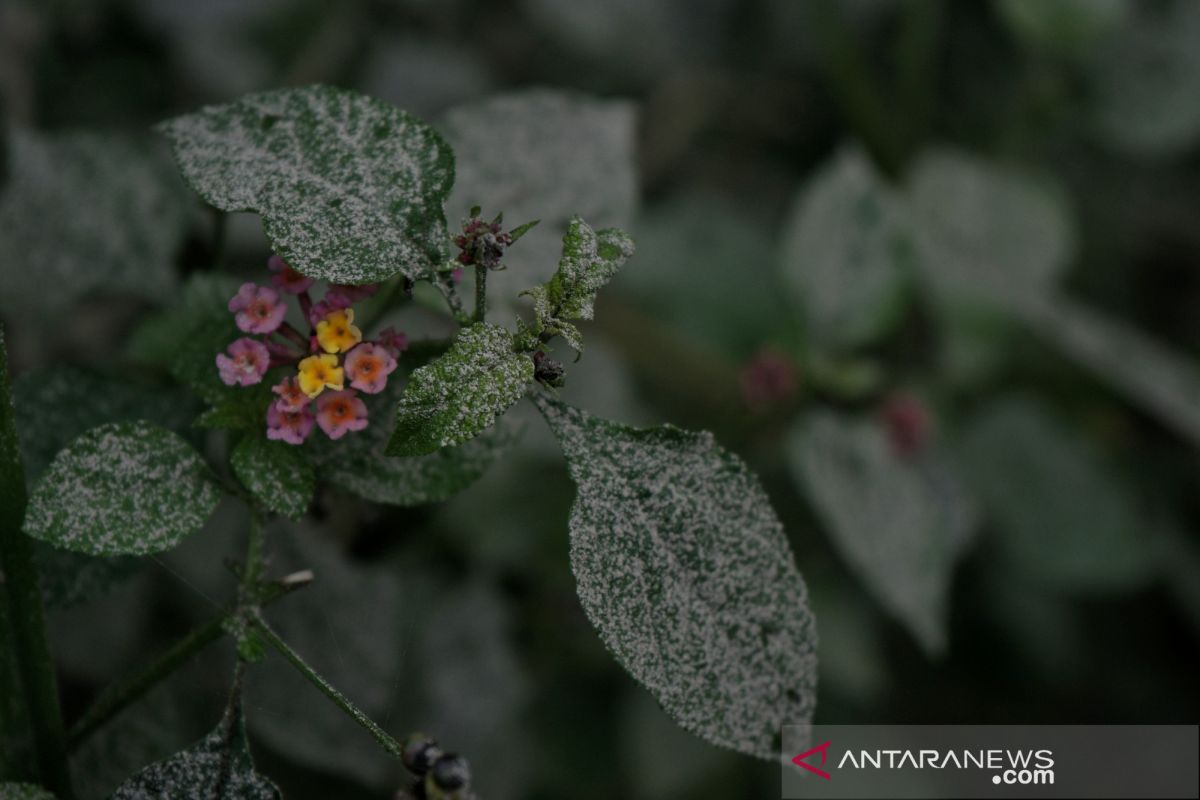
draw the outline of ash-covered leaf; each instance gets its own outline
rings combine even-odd
[[[1155,536],[1144,523],[1135,497],[1112,465],[1106,462],[1087,440],[1071,433],[1043,406],[1025,397],[1011,397],[996,401],[977,415],[965,430],[961,450],[972,488],[997,526],[1002,552],[1020,572],[1060,591],[1117,590],[1136,586],[1146,579],[1156,566],[1159,552]]]
[[[671,426],[636,429],[599,419],[541,395],[535,400],[560,442],[578,492],[570,517],[571,561],[581,604],[609,650],[682,727],[711,743],[767,759],[778,758],[777,738],[782,724],[808,725],[816,701],[816,632],[805,589],[779,521],[761,485],[740,459],[717,445],[710,434],[687,432]]]
[[[313,468],[298,447],[279,441],[271,441],[259,432],[251,432],[242,438],[230,457],[230,463],[235,475],[251,493],[257,501],[270,511],[292,518],[300,518],[306,513],[312,501],[315,490],[315,476]]]
[[[1129,325],[1065,298],[1050,304],[1037,304],[1021,309],[1022,317],[1053,345],[1155,416],[1200,448],[1200,372],[1188,357],[1170,349]]]
[[[916,262],[924,280],[942,297],[951,301],[966,301],[988,307],[1000,307],[1047,295],[1070,261],[1075,245],[1075,235],[1065,199],[1052,187],[1016,170],[956,151],[934,151],[920,159],[913,168],[910,195]]]
[[[185,187],[171,171],[169,159],[139,138],[83,133],[37,134],[15,130],[7,140],[8,178],[0,184],[0,248],[9,266],[0,271],[0,312],[13,321],[52,324],[77,300],[95,291],[131,293],[152,300],[166,300],[177,281],[173,263],[186,231],[190,203]]]
[[[213,106],[164,122],[160,127],[170,140],[178,163],[189,184],[209,203],[225,211],[259,212],[273,247],[292,267],[309,276],[337,283],[359,284],[383,280],[398,272],[415,279],[442,260],[448,237],[442,205],[454,181],[454,156],[439,133],[411,115],[375,99],[350,91],[320,85],[250,94],[231,104]]]
[[[209,468],[194,449],[178,435],[147,422],[108,423],[89,430],[57,454],[31,494],[24,529],[29,535],[65,549],[96,555],[141,555],[170,549],[184,537],[200,529],[219,501],[221,492]]]
[[[0,784],[0,800],[55,800],[55,796],[46,790],[34,784],[5,782]]]
[[[803,311],[808,331],[816,343],[833,348],[850,348],[870,342],[898,321],[903,306],[905,278],[902,262],[905,231],[896,198],[858,149],[844,149],[802,188],[787,223],[783,246],[783,275]]]
[[[249,800],[280,800],[281,794],[271,781],[255,771],[248,745],[242,716],[239,712],[228,717],[211,733],[200,742],[168,759],[145,768],[115,791],[112,800]]]
[[[828,412],[814,412],[793,434],[788,448],[792,466],[830,532],[834,545],[886,610],[903,623],[930,654],[937,655],[945,650],[949,592],[955,564],[972,538],[978,517],[974,505],[952,472],[934,453],[899,456],[879,425],[866,421],[852,421]]]
[[[27,481],[32,484],[42,473],[59,450],[85,431],[103,423],[139,420],[147,420],[173,430],[186,429],[196,408],[194,401],[183,391],[69,366],[50,366],[25,372],[14,381],[13,392],[18,432]]]
[[[386,449],[388,456],[417,456],[432,453],[440,448],[460,444],[477,436],[492,426],[498,417],[520,398],[533,378],[534,366],[529,356],[515,352],[513,336],[501,327],[486,322],[462,330],[448,351],[433,362],[416,370],[410,377],[397,410],[396,427]]]
[[[412,506],[443,502],[471,485],[514,443],[520,432],[513,426],[502,423],[461,445],[441,448],[424,456],[394,457],[385,453],[391,434],[388,423],[401,396],[403,383],[394,375],[386,389],[378,395],[361,397],[368,407],[368,428],[336,441],[314,436],[306,446],[322,479],[373,502],[402,506]]]
[[[591,320],[594,315],[594,304],[598,291],[611,280],[634,251],[634,243],[626,233],[617,229],[594,230],[578,216],[570,220],[563,242],[563,250],[558,269],[549,282],[526,292],[533,298],[537,333],[560,335],[577,351],[582,350],[582,339],[578,330],[568,320]]]

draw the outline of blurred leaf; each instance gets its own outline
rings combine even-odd
[[[111,800],[146,800],[150,798],[184,798],[219,797],[223,800],[280,800],[280,792],[270,781],[255,771],[249,750],[241,710],[228,715],[218,727],[202,741],[166,760],[147,767],[117,789]]]
[[[1093,115],[1099,137],[1112,146],[1136,155],[1153,156],[1178,155],[1194,143],[1200,130],[1200,105],[1193,101],[1200,93],[1200,49],[1195,45],[1200,39],[1200,5],[1185,1],[1168,3],[1134,3],[1131,17],[1097,56],[1091,78],[1094,101]]]
[[[7,783],[0,783],[0,800],[55,800],[55,796],[37,785],[25,783]]]
[[[549,279],[559,259],[562,235],[570,218],[577,215],[600,227],[629,228],[636,203],[635,140],[635,111],[631,104],[548,90],[531,90],[498,96],[449,111],[443,127],[457,157],[456,186],[446,207],[460,214],[474,204],[503,212],[509,220],[541,219],[541,223],[509,250],[504,259],[510,269],[489,275],[489,306],[514,308],[517,293],[532,283]]]
[[[1164,347],[1136,329],[1084,306],[1065,299],[1050,305],[1036,305],[1022,310],[1023,317],[1055,346],[1143,408],[1157,417],[1196,446],[1200,446],[1200,373],[1193,359]]]
[[[943,300],[965,301],[986,307],[1002,307],[1048,294],[1071,259],[1075,245],[1073,226],[1064,198],[1050,188],[1013,169],[956,151],[940,150],[925,154],[913,168],[910,194],[917,263],[923,277]]]
[[[819,345],[834,349],[848,349],[871,342],[894,327],[902,310],[906,278],[901,261],[901,221],[895,198],[859,150],[845,147],[810,179],[797,196],[785,227],[782,259],[784,276],[804,314],[811,338]]]
[[[145,562],[138,557],[89,555],[55,547],[45,542],[37,541],[34,550],[39,565],[43,599],[47,607],[55,609],[64,609],[91,602],[105,595],[113,588],[141,572]]]
[[[829,530],[835,546],[887,611],[901,621],[932,656],[945,651],[949,596],[954,567],[972,537],[977,519],[976,509],[948,467],[933,453],[903,457],[897,453],[880,425],[866,420],[852,421],[829,412],[816,411],[793,433],[788,450],[792,465]]]
[[[335,442],[317,436],[307,446],[321,478],[359,496],[374,502],[403,506],[423,505],[447,500],[476,481],[515,443],[520,433],[512,426],[502,423],[461,445],[442,448],[423,456],[399,457],[384,455],[391,434],[386,423],[401,396],[402,382],[393,379],[381,394],[362,397],[367,406],[370,423],[366,429]]]
[[[639,216],[635,228],[639,267],[625,272],[616,288],[622,293],[634,294],[644,312],[668,325],[679,337],[744,360],[777,332],[788,315],[772,245],[775,231],[758,215],[717,195],[688,191],[664,201]],[[718,290],[736,282],[736,291]]]
[[[169,138],[183,174],[196,191],[209,202],[224,211],[254,211],[262,215],[265,231],[274,248],[292,266],[306,275],[332,282],[357,284],[380,281],[400,272],[412,279],[425,274],[430,263],[440,263],[448,235],[441,206],[454,180],[454,154],[438,133],[407,113],[360,94],[324,85],[251,94],[230,105],[214,106],[165,122],[160,128]]]
[[[0,248],[9,266],[0,271],[0,314],[20,322],[44,326],[61,324],[61,317],[76,301],[94,291],[125,292],[153,300],[165,300],[177,282],[173,264],[188,224],[189,201],[181,182],[171,172],[168,161],[142,139],[85,133],[35,134],[16,130],[9,139],[9,179],[0,185]]]
[[[892,684],[892,676],[884,646],[882,626],[869,600],[852,583],[842,580],[838,573],[827,573],[823,578],[810,580],[810,602],[813,612],[821,621],[819,682],[825,697],[839,694],[865,706],[879,701]]]
[[[598,419],[539,395],[537,403],[560,442],[579,492],[570,519],[572,566],[584,611],[618,661],[657,698],[682,727],[714,744],[767,759],[778,758],[776,739],[781,725],[809,722],[815,703],[815,625],[806,603],[806,592],[778,520],[762,487],[740,459],[717,446],[710,434],[694,434],[669,426],[638,430]]]
[[[396,456],[417,456],[432,453],[440,448],[460,444],[477,436],[492,426],[497,418],[520,398],[533,378],[534,366],[530,356],[515,352],[513,336],[506,329],[487,323],[481,323],[461,330],[451,348],[442,356],[412,373],[397,409],[395,430],[386,448],[386,454]]]
[[[1067,591],[1110,591],[1127,589],[1142,583],[1156,566],[1158,547],[1141,522],[1137,502],[1118,474],[1097,455],[1090,443],[1067,431],[1047,410],[1028,398],[1011,397],[996,401],[977,415],[965,430],[960,448],[972,485],[997,527],[1004,553],[1019,572],[1052,588]]]
[[[1131,9],[1129,0],[994,0],[1001,19],[1017,37],[1033,47],[1070,56],[1087,56],[1108,35],[1125,23]]]
[[[616,229],[594,230],[579,217],[573,217],[563,240],[563,250],[558,269],[549,282],[527,291],[533,297],[537,332],[562,335],[574,350],[581,352],[583,348],[579,332],[566,320],[589,320],[593,318],[596,295],[615,275],[634,251],[633,241],[625,232]]]
[[[251,432],[242,438],[231,455],[230,462],[233,472],[259,503],[272,512],[293,518],[303,517],[311,504],[315,490],[315,475],[312,467],[297,447],[280,441],[270,441],[261,433]]]
[[[87,431],[57,455],[32,492],[24,526],[29,535],[65,549],[96,555],[140,555],[169,549],[201,527],[220,499],[221,491],[206,464],[190,445],[175,434],[144,421],[108,424]]]

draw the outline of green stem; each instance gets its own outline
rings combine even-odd
[[[240,602],[242,607],[252,604],[257,595],[257,586],[263,567],[264,536],[262,519],[258,511],[250,506],[250,523],[247,542],[247,553],[243,570],[241,587],[242,593]]]
[[[808,11],[809,20],[818,38],[821,66],[831,84],[833,98],[840,106],[849,124],[882,171],[890,177],[898,177],[903,159],[902,144],[885,104],[873,81],[867,64],[852,32],[841,15],[842,10],[834,0],[807,0],[803,5]]]
[[[8,601],[9,639],[14,645],[18,673],[25,693],[41,783],[63,800],[73,798],[67,759],[67,751],[55,670],[49,649],[42,602],[39,572],[30,540],[22,530],[27,498],[23,466],[19,454],[13,407],[10,393],[4,330],[0,326],[0,568],[3,572]]]
[[[226,624],[239,612],[220,614],[189,633],[140,672],[107,688],[69,731],[69,747],[74,750],[89,736],[130,705],[146,694],[207,646],[221,637],[226,629]],[[310,583],[313,576],[306,571],[269,584],[259,598],[260,605],[264,606]]]
[[[401,743],[386,732],[367,715],[302,659],[261,617],[253,617],[252,623],[261,631],[264,638],[280,653],[307,679],[336,705],[370,733],[389,754],[400,758],[403,749]]]
[[[475,303],[474,322],[481,323],[485,320],[487,307],[486,298],[487,268],[481,265],[476,265],[475,270]]]
[[[112,685],[102,692],[85,714],[71,727],[69,734],[69,746],[73,749],[77,747],[90,735],[170,675],[208,645],[221,637],[228,615],[222,614],[215,617],[180,640],[139,673],[124,681]]]

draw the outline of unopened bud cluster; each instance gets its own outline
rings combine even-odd
[[[408,737],[403,746],[402,759],[405,767],[414,777],[412,785],[397,794],[396,800],[479,800],[470,789],[471,776],[469,765],[465,758],[456,754],[444,752],[435,740],[424,734],[417,733]]]

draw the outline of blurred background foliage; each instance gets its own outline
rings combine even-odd
[[[34,444],[42,469],[56,448],[95,423],[133,412],[185,428],[193,410],[171,388],[129,389],[130,366],[163,338],[157,309],[188,300],[187,277],[215,267],[260,279],[268,248],[255,218],[235,216],[219,238],[212,217],[182,187],[147,131],[159,119],[256,89],[324,81],[374,94],[439,125],[459,153],[459,182],[447,213],[452,223],[476,202],[514,222],[542,218],[496,278],[497,308],[522,308],[515,293],[550,274],[567,216],[632,229],[640,252],[602,298],[582,362],[569,366],[566,398],[610,419],[711,429],[757,469],[786,525],[821,628],[818,722],[1194,722],[1199,708],[1200,523],[1200,5],[1186,0],[803,0],[500,0],[266,0],[6,0],[0,7],[0,74],[4,143],[0,174],[0,315],[8,324],[29,423],[63,438]],[[608,656],[578,607],[567,562],[566,517],[573,491],[551,440],[527,408],[522,442],[472,487],[442,506],[376,506],[327,486],[309,522],[276,524],[274,571],[313,567],[317,584],[270,610],[283,634],[394,734],[424,728],[471,757],[484,798],[711,798],[776,796],[777,768],[713,749],[683,734]],[[233,507],[166,558],[124,560],[47,587],[68,715],[213,611],[234,585],[221,559],[236,555],[244,521]],[[257,758],[289,797],[389,797],[398,769],[352,724],[275,659],[252,674],[246,706]],[[123,776],[203,735],[222,704],[228,653],[217,647],[99,733],[75,762],[87,797],[103,797]],[[396,322],[415,336],[445,332],[445,320],[405,307]],[[65,366],[98,368],[110,377],[67,372]],[[228,444],[212,433],[206,445],[218,456]]]

